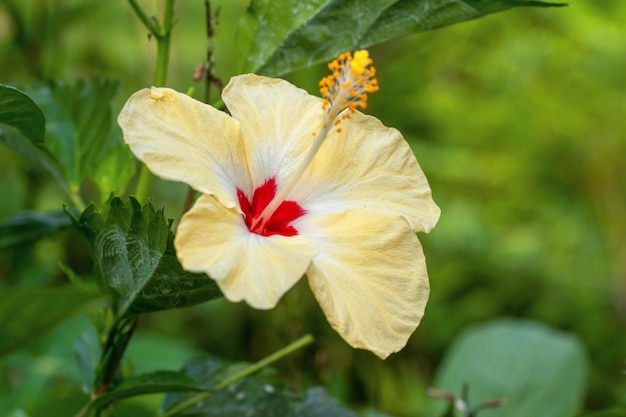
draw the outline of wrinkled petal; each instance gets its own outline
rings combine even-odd
[[[228,209],[211,196],[202,195],[191,209],[181,219],[174,242],[180,262],[185,270],[207,274],[216,281],[227,299],[234,302],[245,300],[250,306],[260,309],[268,309],[274,307],[282,295],[294,285],[304,274],[312,258],[317,252],[316,246],[302,236],[292,236],[288,237],[277,235],[266,237],[249,232],[240,213],[233,209]]]
[[[432,199],[430,187],[411,149],[400,133],[395,129],[386,127],[376,118],[355,111],[350,118],[341,122],[339,133],[333,129],[296,188],[288,197],[297,201],[314,216],[322,216],[329,213],[358,208],[374,209],[406,217],[414,230],[428,232],[433,228],[439,217],[440,211]]]
[[[318,231],[319,235],[312,232],[307,237],[318,244],[319,251],[307,272],[309,283],[331,326],[353,347],[368,349],[383,359],[404,347],[408,339],[420,322],[428,299],[429,289],[425,260],[419,241],[407,223],[400,218],[369,210],[350,210],[340,213],[330,214],[322,218],[308,219],[306,227]]]
[[[233,116],[240,121],[246,148],[247,156],[254,187],[259,187],[267,179],[275,175],[279,187],[296,169],[312,142],[314,134],[319,127],[322,115],[322,99],[313,96],[284,80],[258,76],[251,73],[233,77],[222,93],[223,100]]]
[[[202,193],[214,195],[229,207],[235,207],[237,186],[247,192],[251,190],[243,142],[238,121],[210,106],[170,89],[169,88],[144,89],[132,95],[119,115],[118,121],[123,130],[125,140],[137,158],[146,164],[153,173],[165,179],[184,182]]]

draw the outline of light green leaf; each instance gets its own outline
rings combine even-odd
[[[115,137],[107,142],[111,145],[107,149],[103,150],[98,157],[98,162],[93,165],[91,172],[91,178],[99,186],[101,201],[106,201],[111,194],[121,194],[125,189],[128,183],[135,173],[135,160],[127,145],[121,140],[121,130],[116,124],[112,129],[112,136]]]
[[[331,60],[341,52],[364,48],[411,33],[425,31],[480,17],[515,7],[526,6],[548,7],[562,4],[525,0],[351,0],[317,0],[304,2],[297,0],[252,0],[246,15],[241,21],[239,47],[248,59],[241,66],[243,72],[254,72],[272,76],[276,76],[310,65]]]
[[[58,163],[66,187],[73,193],[77,193],[85,179],[91,178],[106,198],[112,193],[120,194],[124,192],[126,185],[134,173],[134,165],[132,157],[127,147],[123,145],[121,132],[116,122],[110,105],[118,90],[118,83],[104,78],[97,77],[90,83],[81,80],[72,85],[64,84],[52,84],[48,86],[39,84],[31,85],[28,90],[32,97],[41,107],[47,119],[45,147]]]
[[[0,221],[0,248],[2,248],[35,240],[45,236],[53,234],[72,225],[70,219],[64,211],[44,212],[25,211]]]
[[[437,389],[451,392],[459,395],[464,385],[468,384],[470,408],[490,399],[504,399],[504,405],[489,412],[492,416],[511,417],[557,417],[574,415],[583,402],[587,367],[586,356],[579,340],[573,336],[559,332],[537,322],[501,319],[467,329],[450,347],[436,376],[434,385]],[[440,415],[446,405],[440,400],[432,415]]]
[[[4,355],[19,348],[31,340],[43,335],[63,320],[85,309],[99,294],[95,292],[87,292],[79,290],[72,286],[63,286],[55,288],[29,287],[14,287],[2,289],[0,293],[0,355]]]
[[[171,223],[165,218],[163,209],[156,211],[149,202],[142,207],[133,197],[124,203],[119,197],[115,197],[106,202],[104,209],[100,211],[93,205],[88,207],[75,222],[75,226],[87,241],[93,258],[96,262],[100,284],[108,290],[118,315],[136,314],[190,306],[219,297],[221,293],[214,281],[205,275],[191,273],[183,270],[176,257],[173,241],[173,235],[170,229]]]

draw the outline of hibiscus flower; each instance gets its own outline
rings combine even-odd
[[[223,91],[223,100],[231,115],[168,88],[141,89],[129,99],[118,118],[131,151],[157,175],[165,179],[184,182],[201,193],[194,205],[180,220],[174,242],[180,262],[186,270],[205,273],[216,281],[227,300],[242,301],[257,309],[270,309],[304,275],[332,327],[353,347],[368,349],[383,359],[404,346],[422,318],[429,291],[425,260],[416,232],[430,232],[439,218],[439,209],[432,200],[429,185],[411,149],[397,130],[383,126],[379,120],[355,110],[366,105],[367,94],[378,89],[368,52],[345,53],[329,65],[332,74],[320,82],[323,98],[315,97],[283,80],[249,74],[233,77]]]

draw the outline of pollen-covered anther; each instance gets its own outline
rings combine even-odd
[[[367,94],[375,92],[379,89],[377,81],[374,77],[376,72],[372,64],[372,60],[366,50],[360,50],[355,52],[353,56],[350,52],[346,52],[339,55],[337,59],[328,64],[328,68],[332,71],[330,75],[322,79],[319,83],[321,95],[326,99],[323,109],[328,111],[327,118],[333,120],[339,113],[348,108],[352,113],[359,107],[363,109],[367,107]]]

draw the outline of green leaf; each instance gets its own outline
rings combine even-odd
[[[132,196],[126,203],[117,196],[109,200],[101,212],[92,204],[81,215],[79,219],[74,219],[75,225],[86,240],[97,266],[100,284],[108,290],[118,315],[136,314],[190,306],[220,297],[221,293],[213,280],[203,274],[195,274],[183,270],[177,259],[173,242],[173,234],[170,229],[171,223],[165,218],[163,209],[156,211],[149,202],[142,207]]]
[[[19,348],[31,340],[36,338],[47,332],[65,319],[81,311],[85,310],[89,303],[98,297],[98,293],[81,291],[71,286],[64,286],[55,288],[29,287],[14,287],[2,289],[0,296],[0,355],[4,355]]]
[[[577,417],[626,417],[626,410],[624,409],[611,409],[607,410],[604,410],[586,413],[580,415]]]
[[[35,240],[45,236],[53,234],[72,225],[71,220],[64,211],[44,212],[25,211],[0,221],[0,248],[2,248]]]
[[[316,0],[304,2],[297,0],[252,0],[246,15],[241,21],[239,47],[248,59],[242,65],[242,72],[252,72],[276,76],[307,66],[333,59],[341,52],[369,47],[407,34],[425,31],[484,16],[488,14],[522,6],[537,6],[541,7],[558,6],[562,4],[525,0],[374,0],[363,1],[353,0]]]
[[[488,399],[504,399],[504,405],[491,411],[493,416],[520,417],[553,417],[574,415],[583,402],[587,363],[583,347],[576,337],[553,330],[538,322],[501,319],[470,328],[455,341],[447,353],[436,375],[434,388],[459,394],[464,384],[469,386],[469,406],[473,407]],[[440,400],[433,415],[440,415],[445,405]]]
[[[41,110],[29,96],[17,89],[6,85],[0,85],[0,142],[22,157],[32,165],[40,167],[44,169],[66,189],[63,178],[56,162],[43,146],[46,123],[45,117]]]
[[[33,100],[24,93],[13,87],[0,84],[0,124],[5,124],[14,127],[26,138],[36,144],[43,144],[45,129],[45,117]]]
[[[90,405],[91,408],[103,406],[109,403],[123,399],[136,396],[156,393],[175,392],[179,391],[186,392],[192,391],[197,392],[207,392],[209,391],[204,385],[200,384],[190,377],[180,372],[168,371],[157,371],[151,373],[127,378],[108,392],[92,401]]]
[[[116,124],[111,131],[112,137],[108,142],[110,146],[102,151],[98,158],[98,162],[93,165],[90,175],[92,179],[99,187],[101,201],[106,201],[111,194],[119,194],[124,191],[129,181],[134,175],[136,166],[134,158],[128,147],[121,139],[121,130]]]
[[[90,178],[94,181],[105,198],[112,193],[122,193],[134,172],[134,163],[129,150],[123,144],[121,131],[117,125],[110,105],[118,90],[118,83],[97,76],[92,82],[79,81],[73,85],[61,84],[52,84],[48,86],[40,84],[31,85],[28,90],[32,97],[41,107],[47,118],[45,147],[58,163],[66,188],[76,194],[85,179]]]
[[[270,370],[265,370],[259,374],[242,379],[222,390],[216,391],[196,405],[173,415],[191,417],[237,417],[241,416],[256,417],[280,417],[284,416],[301,417],[358,417],[357,413],[341,406],[337,400],[327,395],[323,389],[317,387],[307,390],[304,395],[294,394],[275,381],[273,374]],[[210,357],[190,359],[186,364],[184,370],[190,377],[206,386],[216,386],[222,381],[250,365],[241,363],[229,365],[224,365]],[[166,411],[189,399],[190,395],[175,393],[166,395],[163,408]]]

